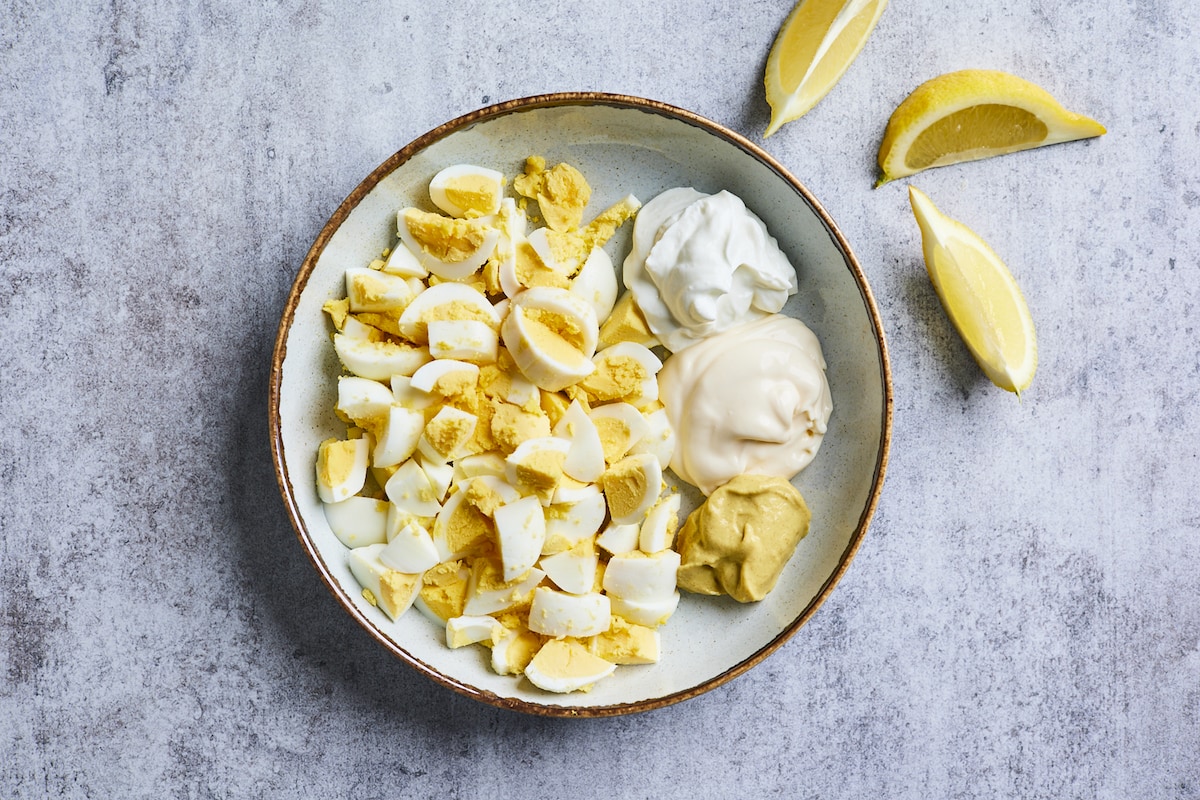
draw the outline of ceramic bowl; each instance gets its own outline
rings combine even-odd
[[[282,316],[271,369],[269,412],[274,462],[283,499],[300,541],[322,580],[355,622],[407,664],[450,689],[487,703],[532,713],[562,716],[604,716],[648,710],[691,698],[742,674],[774,652],[811,617],[844,573],[866,532],[882,486],[890,439],[891,389],[886,347],[878,311],[862,270],[834,222],[805,187],[768,154],[742,136],[685,110],[634,97],[590,93],[537,96],[487,107],[435,128],[386,160],[351,193],[320,232],[299,271]],[[809,534],[799,545],[773,593],[754,605],[685,593],[678,610],[662,629],[662,658],[657,665],[622,667],[588,692],[554,696],[522,679],[492,673],[484,647],[446,648],[443,629],[414,609],[394,623],[365,601],[345,562],[347,551],[329,529],[315,490],[314,459],[320,441],[345,432],[333,413],[340,367],[329,340],[329,325],[320,308],[326,300],[344,296],[344,269],[364,266],[395,241],[396,211],[408,205],[428,206],[427,183],[441,167],[462,162],[497,168],[511,178],[531,154],[576,165],[593,187],[590,216],[631,192],[644,202],[667,188],[686,185],[711,194],[725,188],[741,197],[764,222],[796,267],[800,289],[783,311],[804,321],[820,337],[835,405],[828,433],[816,460],[794,480],[814,513]],[[627,251],[631,225],[624,226],[606,247],[619,267]],[[685,498],[685,510],[698,500],[693,492]]]

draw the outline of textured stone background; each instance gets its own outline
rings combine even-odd
[[[604,721],[554,721],[503,712],[460,698],[404,667],[348,622],[300,551],[279,501],[267,451],[267,369],[279,312],[297,267],[325,219],[364,175],[407,141],[448,119],[495,101],[555,90],[600,90],[648,96],[691,109],[758,140],[769,116],[759,81],[767,51],[791,1],[668,0],[617,5],[498,0],[363,7],[312,0],[38,3],[7,0],[0,9],[0,468],[0,797],[59,797],[669,797],[1200,797],[1200,531],[1197,302],[1200,285],[1200,13],[1190,0],[893,2],[847,77],[812,113],[765,142],[837,218],[872,281],[892,347],[896,405],[894,447],[884,495],[870,533],[844,580],[809,625],[758,669],[705,696],[658,712]],[[913,181],[993,243],[1021,281],[1040,330],[1041,370],[1022,402],[989,386],[955,337],[923,275],[917,230],[901,184],[872,190],[874,155],[890,110],[923,79],[971,65],[1018,72],[1109,127],[1105,137],[928,173]]]

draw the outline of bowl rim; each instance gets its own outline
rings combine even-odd
[[[542,716],[575,718],[609,717],[658,709],[698,696],[742,675],[774,653],[814,615],[847,570],[866,533],[880,498],[889,455],[893,420],[893,389],[888,349],[879,310],[860,264],[837,225],[809,190],[772,156],[742,135],[700,115],[669,104],[631,95],[600,92],[561,92],[527,96],[482,107],[429,130],[386,159],[352,190],[323,226],[300,266],[284,305],[272,355],[269,378],[268,417],[270,446],[275,476],[293,530],[326,587],[347,613],[376,641],[401,660],[435,682],[462,695],[501,708]],[[834,570],[802,612],[767,644],[729,669],[700,684],[666,695],[627,703],[576,707],[544,704],[498,695],[458,680],[410,654],[386,636],[351,603],[317,550],[306,528],[287,476],[280,413],[280,394],[287,343],[300,297],[329,241],[361,201],[389,174],[435,142],[475,124],[520,111],[565,106],[594,106],[598,105],[639,110],[674,119],[704,130],[732,144],[764,164],[802,196],[832,236],[856,284],[871,322],[880,366],[883,396],[880,442],[870,492],[857,525]]]

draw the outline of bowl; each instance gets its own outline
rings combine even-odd
[[[837,584],[864,537],[882,488],[889,447],[892,403],[889,364],[880,317],[866,279],[845,238],[812,194],[778,162],[744,137],[686,110],[637,97],[591,93],[567,93],[530,97],[483,108],[429,131],[389,158],[356,187],[321,230],[299,270],[282,315],[270,373],[269,421],[274,464],[282,496],[300,543],[320,577],[351,618],[393,654],[434,681],[476,700],[520,711],[553,716],[606,716],[650,710],[691,698],[731,680],[761,662],[801,628]],[[794,479],[813,512],[811,526],[772,593],[760,602],[742,605],[728,598],[684,594],[678,610],[662,628],[662,659],[655,665],[622,667],[587,693],[549,694],[521,679],[493,674],[483,647],[446,648],[443,629],[414,609],[394,622],[366,602],[346,563],[346,549],[330,531],[315,489],[314,459],[320,441],[345,432],[333,413],[340,366],[332,348],[322,303],[344,295],[344,269],[364,266],[394,243],[397,209],[410,205],[428,205],[426,184],[441,167],[464,162],[495,168],[512,178],[534,154],[577,166],[594,189],[586,220],[630,192],[644,202],[671,186],[691,186],[708,193],[726,189],[741,197],[764,222],[797,269],[800,290],[783,311],[804,321],[821,339],[834,406],[828,433],[814,462]],[[627,223],[606,246],[618,269],[627,251],[631,225]],[[684,499],[685,511],[698,500],[694,492]]]

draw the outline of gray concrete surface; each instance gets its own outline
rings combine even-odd
[[[844,81],[811,113],[765,142],[838,219],[873,285],[892,348],[896,403],[894,452],[875,524],[843,582],[807,627],[756,670],[707,695],[654,713],[600,721],[554,721],[504,712],[460,698],[404,667],[349,623],[303,556],[285,517],[270,466],[266,424],[267,369],[278,316],[296,269],[325,219],[366,173],[409,140],[446,120],[492,102],[555,90],[597,90],[642,95],[686,107],[758,140],[769,116],[760,87],[766,53],[791,2],[518,3],[505,0],[365,6],[311,0],[40,3],[7,0],[0,12],[0,476],[0,797],[913,797],[1200,797],[1200,566],[1198,293],[1200,289],[1200,11],[1187,0],[1051,3],[894,2]],[[949,326],[923,274],[918,235],[902,184],[872,190],[874,156],[891,109],[923,79],[968,66],[1020,73],[1109,127],[1106,137],[927,173],[912,181],[992,243],[1021,281],[1039,329],[1042,364],[1021,403],[986,383]]]

